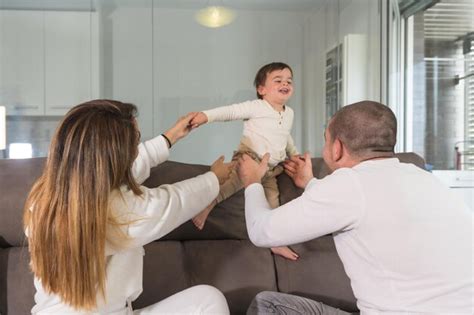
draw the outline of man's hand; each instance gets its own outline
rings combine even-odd
[[[266,153],[263,157],[261,162],[259,164],[249,156],[245,154],[239,159],[237,171],[240,179],[242,183],[245,188],[250,185],[254,183],[259,183],[267,171],[268,169],[268,162],[270,157],[270,153]]]
[[[285,173],[292,178],[293,181],[296,186],[304,189],[308,183],[313,177],[311,158],[309,153],[305,153],[303,157],[298,155],[293,156],[289,159],[284,162]]]
[[[233,169],[234,169],[235,163],[231,162],[232,163],[224,163],[224,156],[220,156],[211,166],[210,170],[215,173],[216,177],[218,178],[219,184],[223,184],[229,177]]]
[[[172,145],[182,138],[189,134],[189,133],[193,128],[191,124],[191,122],[196,115],[199,113],[195,112],[190,112],[184,116],[179,118],[175,125],[165,132],[164,134],[170,141]]]
[[[199,126],[208,122],[208,118],[203,112],[199,112],[191,121],[190,123],[193,129],[199,127]]]

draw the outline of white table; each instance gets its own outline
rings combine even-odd
[[[474,171],[448,170],[433,170],[432,173],[455,192],[458,195],[463,198],[472,211],[474,211]]]

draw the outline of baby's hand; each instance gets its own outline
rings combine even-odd
[[[207,123],[208,122],[208,118],[207,117],[203,112],[199,112],[190,122],[190,124],[192,128],[196,128],[203,124]]]

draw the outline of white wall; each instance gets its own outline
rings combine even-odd
[[[154,100],[156,132],[168,127],[180,116],[188,112],[202,110],[256,98],[253,80],[257,71],[262,65],[274,61],[282,61],[287,63],[293,68],[296,91],[289,104],[295,111],[295,121],[293,131],[298,148],[301,144],[301,104],[302,64],[301,60],[303,44],[301,14],[288,12],[264,11],[259,12],[239,10],[235,22],[221,29],[210,29],[196,24],[193,18],[194,10],[154,8],[154,86],[155,96]],[[237,147],[242,131],[242,122],[225,122],[202,126],[190,136],[182,141],[172,152],[172,160],[209,164],[222,153],[229,159]]]
[[[352,0],[350,1],[343,1],[348,3],[341,9],[339,19],[340,23],[339,30],[339,38],[343,39],[346,34],[362,34],[367,36],[367,42],[368,46],[366,58],[368,62],[367,77],[368,83],[367,98],[371,100],[380,101],[380,15],[378,7],[378,1],[368,0]]]
[[[138,120],[143,139],[149,139],[154,135],[153,104],[153,87],[152,80],[153,76],[152,39],[152,24],[151,1],[145,0],[134,0],[133,5],[126,5],[131,2],[124,0],[110,0],[102,1],[99,10],[100,18],[99,25],[100,29],[101,53],[100,63],[101,67],[101,97],[115,99],[126,102],[131,102],[138,106],[139,114]]]
[[[366,0],[346,0],[336,1],[328,0],[314,12],[310,12],[305,18],[304,29],[304,78],[303,107],[304,119],[303,123],[304,129],[302,139],[304,148],[309,151],[315,156],[320,156],[324,140],[323,135],[326,124],[325,95],[325,63],[326,53],[341,43],[347,34],[362,34],[367,36],[368,46],[366,50],[365,62],[369,65],[366,73],[367,87],[366,95],[368,99],[380,101],[380,18],[376,1]]]
[[[327,0],[312,11],[264,10],[236,10],[237,18],[232,24],[218,29],[211,29],[198,25],[194,19],[195,9],[183,8],[152,7],[152,0],[115,0],[104,2],[101,7],[102,63],[103,70],[102,85],[103,96],[132,102],[138,105],[140,113],[139,120],[143,138],[147,139],[166,130],[181,116],[191,111],[198,111],[255,98],[255,90],[252,85],[255,74],[259,67],[269,62],[280,61],[288,63],[294,69],[295,93],[289,104],[295,111],[293,134],[298,148],[303,152],[308,150],[315,156],[321,156],[325,123],[325,54],[348,34],[364,34],[368,37],[367,57],[369,62],[367,95],[369,99],[379,100],[380,55],[379,50],[379,19],[377,2],[369,0]],[[179,143],[172,150],[171,159],[191,163],[210,164],[218,155],[225,154],[229,159],[238,144],[242,129],[242,122],[227,122],[203,126]]]
[[[131,6],[129,1],[117,0],[103,3],[101,10],[102,62],[103,70],[102,83],[103,96],[135,103],[139,108],[139,122],[143,139],[148,139],[166,130],[181,116],[191,111],[198,111],[256,98],[253,80],[258,69],[264,64],[274,61],[286,62],[293,68],[296,91],[289,103],[296,113],[293,133],[297,146],[301,149],[302,127],[302,98],[303,12],[237,10],[237,18],[231,25],[218,29],[211,29],[198,25],[193,18],[196,10],[156,7],[151,10],[151,1],[136,1]],[[193,163],[210,164],[220,155],[224,153],[229,160],[239,142],[242,131],[242,121],[204,125],[175,146],[171,155],[172,160]]]

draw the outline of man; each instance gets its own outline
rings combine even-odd
[[[398,314],[402,313],[473,314],[472,243],[472,215],[469,209],[429,173],[411,164],[400,163],[394,156],[394,148],[396,141],[396,118],[389,108],[376,102],[364,101],[344,107],[332,117],[325,132],[325,145],[323,151],[323,158],[333,173],[321,180],[313,178],[310,155],[305,154],[304,158],[294,158],[286,163],[285,170],[297,186],[305,189],[302,196],[271,211],[259,180],[267,168],[268,154],[259,164],[244,155],[239,162],[238,171],[245,188],[245,205],[247,228],[251,240],[256,246],[267,247],[284,246],[303,242],[332,233],[338,253],[349,277],[361,314]],[[308,299],[275,292],[261,292],[252,303],[247,314],[346,314],[341,311]]]

